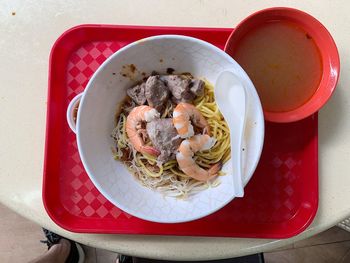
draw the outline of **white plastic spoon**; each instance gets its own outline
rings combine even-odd
[[[230,129],[231,153],[233,184],[234,195],[237,197],[243,197],[244,194],[242,178],[242,144],[245,125],[246,103],[246,93],[245,88],[237,76],[233,73],[229,71],[223,71],[218,78],[214,90],[215,100]]]

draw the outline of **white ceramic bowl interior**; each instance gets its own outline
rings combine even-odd
[[[91,180],[101,193],[116,206],[130,214],[146,220],[167,223],[182,222],[194,220],[210,214],[221,208],[233,199],[230,183],[231,178],[229,161],[223,168],[227,175],[220,177],[221,182],[219,186],[205,190],[185,200],[167,197],[155,191],[142,186],[130,173],[122,163],[113,159],[111,148],[115,145],[110,135],[115,125],[114,121],[117,108],[125,97],[127,88],[133,85],[135,81],[143,78],[142,73],[149,75],[153,70],[164,74],[167,68],[174,68],[177,73],[189,72],[198,77],[203,77],[215,84],[218,74],[224,70],[229,70],[235,73],[246,87],[248,99],[246,127],[244,139],[243,166],[244,186],[250,180],[259,160],[262,149],[264,137],[264,122],[261,104],[254,86],[242,68],[227,54],[213,45],[195,38],[173,35],[164,35],[147,38],[133,43],[119,50],[104,62],[92,77],[85,90],[79,106],[77,125],[77,137],[79,152],[84,166]]]

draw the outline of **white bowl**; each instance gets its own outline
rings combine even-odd
[[[218,74],[224,70],[230,70],[238,76],[246,87],[248,100],[247,119],[244,141],[243,164],[243,180],[245,186],[252,176],[259,160],[262,149],[264,137],[264,121],[260,101],[256,91],[251,81],[241,67],[228,55],[218,48],[204,41],[190,37],[174,35],[163,35],[143,39],[126,46],[115,53],[100,66],[89,82],[82,96],[78,112],[77,127],[77,139],[80,156],[84,166],[92,182],[105,197],[116,206],[130,214],[143,219],[156,222],[171,223],[191,221],[208,215],[223,207],[234,198],[230,186],[231,174],[220,177],[221,182],[219,186],[207,189],[184,200],[164,196],[156,191],[144,187],[136,180],[122,163],[113,159],[111,149],[115,144],[110,135],[115,125],[114,120],[117,107],[126,96],[126,89],[132,85],[135,81],[143,78],[142,72],[148,75],[154,70],[161,73],[165,73],[166,68],[173,68],[178,72],[189,72],[198,77],[203,77],[215,84]],[[230,171],[230,161],[222,169],[226,172]],[[131,63],[138,69],[133,72],[128,68]]]

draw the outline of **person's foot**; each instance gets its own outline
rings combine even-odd
[[[64,263],[67,259],[70,252],[71,246],[70,242],[67,240],[62,238],[57,244],[52,245],[50,249],[44,254],[39,257],[38,258],[31,261],[28,263]]]

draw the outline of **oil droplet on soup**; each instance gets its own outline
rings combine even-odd
[[[295,24],[290,22],[274,21],[262,25],[252,30],[241,39],[234,53],[234,57],[238,63],[242,66],[252,80],[257,90],[263,105],[264,110],[274,112],[289,111],[297,108],[305,103],[310,99],[317,89],[321,79],[322,73],[322,61],[318,48],[309,34]]]

